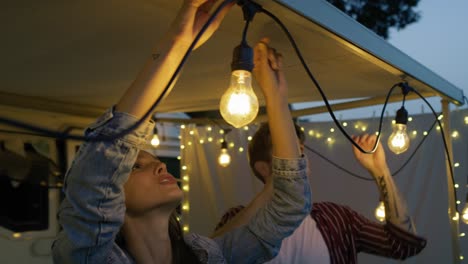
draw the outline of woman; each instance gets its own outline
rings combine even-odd
[[[63,228],[53,245],[54,262],[62,263],[261,263],[275,256],[280,248],[282,239],[291,234],[310,210],[310,191],[305,170],[305,160],[301,157],[287,103],[287,91],[277,54],[264,43],[257,45],[255,52],[256,77],[265,94],[269,115],[276,118],[270,120],[274,145],[274,198],[246,225],[213,239],[193,234],[183,237],[173,214],[183,195],[174,178],[163,163],[147,149],[154,123],[148,121],[132,132],[112,142],[85,142],[78,152],[72,165],[67,174],[64,187],[65,195],[59,214],[59,220]],[[198,0],[186,0],[165,40],[160,43],[143,69],[116,106],[105,114],[85,132],[88,136],[115,135],[137,122],[151,106],[152,102],[158,97],[190,44],[208,17],[209,13],[216,1]],[[201,42],[205,42],[216,29],[229,8],[227,7],[209,29]]]

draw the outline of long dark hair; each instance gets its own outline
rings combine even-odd
[[[174,210],[170,217],[169,222],[169,234],[171,242],[172,254],[172,264],[192,263],[196,264],[201,263],[193,252],[185,243],[182,230],[178,220],[177,219],[177,210]],[[117,244],[120,247],[130,255],[132,255],[128,252],[126,242],[122,232],[119,232],[115,240]]]
[[[170,217],[169,222],[169,234],[171,242],[172,250],[172,260],[174,264],[185,263],[200,263],[198,259],[191,249],[187,246],[184,240],[183,235],[182,229],[178,220],[177,219],[177,212],[178,211],[174,210]]]

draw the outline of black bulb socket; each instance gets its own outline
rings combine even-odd
[[[244,40],[241,44],[234,48],[233,53],[233,59],[231,65],[231,69],[232,71],[239,70],[245,70],[250,72],[252,71],[254,66],[253,59],[253,50]]]
[[[408,121],[408,113],[406,109],[405,109],[403,105],[397,112],[396,115],[395,120],[396,124],[404,124],[406,125]]]
[[[221,144],[221,149],[227,149],[228,147],[226,140],[225,142],[224,140]]]

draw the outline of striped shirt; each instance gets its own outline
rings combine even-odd
[[[314,203],[311,213],[311,217],[316,221],[316,225],[322,235],[329,252],[330,260],[330,264],[350,264],[357,263],[357,253],[364,252],[377,255],[401,260],[419,253],[426,246],[426,240],[407,231],[405,231],[389,222],[382,224],[372,221],[361,215],[348,207],[329,202],[321,202],[319,203]],[[229,221],[245,207],[239,206],[230,209],[224,214],[216,229],[218,229]]]

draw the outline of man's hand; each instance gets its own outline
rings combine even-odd
[[[379,141],[376,151],[374,153],[370,154],[363,153],[353,145],[353,151],[356,158],[362,166],[368,170],[374,177],[383,176],[390,172],[389,171],[386,161],[385,154],[382,146]],[[376,139],[375,135],[364,134],[360,136],[352,136],[353,140],[364,150],[371,150],[375,143]]]

